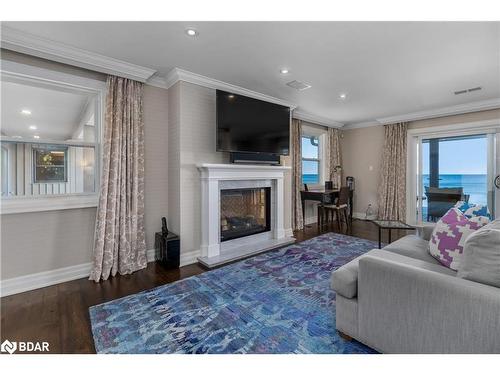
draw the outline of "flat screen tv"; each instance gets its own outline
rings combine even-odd
[[[217,104],[217,151],[237,152],[260,153],[283,155],[289,155],[289,135],[290,111],[288,107],[224,91],[217,90],[216,96]]]

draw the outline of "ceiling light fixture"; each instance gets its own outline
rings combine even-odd
[[[185,31],[185,32],[188,36],[193,37],[198,36],[198,34],[199,34],[197,30],[193,28],[187,28]]]
[[[289,69],[285,68],[284,68],[280,70],[280,73],[283,74],[287,74],[289,73]]]
[[[21,112],[21,114],[26,115],[31,115],[31,111],[28,109],[22,109]]]
[[[37,130],[37,126],[35,125],[30,125],[29,128],[31,130]]]
[[[41,137],[38,135],[34,135],[33,138],[38,139]]]
[[[345,100],[347,98],[347,94],[345,93],[341,93],[339,96],[339,97],[341,100]]]

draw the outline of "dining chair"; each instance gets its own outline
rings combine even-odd
[[[325,204],[318,206],[318,210],[321,210],[321,217],[326,216],[326,222],[328,222],[330,212],[333,221],[335,214],[336,216],[338,225],[341,230],[341,219],[345,220],[346,225],[348,229],[350,228],[349,211],[348,207],[349,201],[350,190],[348,186],[344,186],[340,188],[338,200],[333,204]]]

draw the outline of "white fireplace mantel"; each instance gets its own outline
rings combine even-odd
[[[292,168],[284,166],[246,165],[232,164],[201,164],[197,166],[201,175],[201,202],[202,243],[201,245],[202,255],[198,260],[206,266],[212,267],[286,244],[294,241],[293,237],[286,237],[284,225],[284,175]],[[258,234],[224,242],[222,246],[220,239],[220,190],[226,188],[231,181],[240,186],[246,182],[252,186],[258,186],[258,181],[262,181],[262,186],[271,186],[271,230],[262,234]]]
[[[201,178],[204,179],[231,180],[260,179],[274,179],[279,178],[284,179],[284,172],[291,170],[291,167],[285,166],[252,165],[230,164],[200,164],[196,166],[201,172]]]

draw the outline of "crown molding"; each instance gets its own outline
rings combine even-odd
[[[151,76],[145,83],[148,85],[164,89],[168,89],[167,83],[164,77],[160,76],[155,74],[156,75]]]
[[[376,119],[375,121],[369,121],[345,125],[343,128],[347,130],[352,129],[365,128],[369,127],[402,122],[416,121],[421,120],[470,113],[500,108],[500,98],[495,98],[486,100],[467,103],[458,105],[450,106],[415,112],[393,116]]]
[[[458,105],[444,107],[428,110],[421,111],[400,115],[375,119],[381,124],[387,124],[401,122],[414,121],[426,119],[462,114],[487,110],[500,108],[500,98],[491,99],[467,103]]]
[[[292,116],[293,118],[308,122],[315,124],[333,128],[341,128],[345,125],[344,124],[327,118],[302,112],[298,110],[294,110]]]
[[[75,66],[82,68],[144,82],[156,72],[155,70],[130,63],[64,44],[4,26],[1,26],[1,47],[18,52]]]
[[[186,82],[209,88],[227,91],[236,94],[244,95],[250,97],[261,100],[285,106],[293,110],[298,106],[286,101],[238,86],[211,78],[178,68],[174,68],[165,76],[166,88],[169,88],[179,81]]]
[[[366,128],[376,126],[380,126],[381,124],[377,121],[366,121],[368,122],[363,122],[355,123],[344,125],[342,129],[347,130],[355,129]]]

